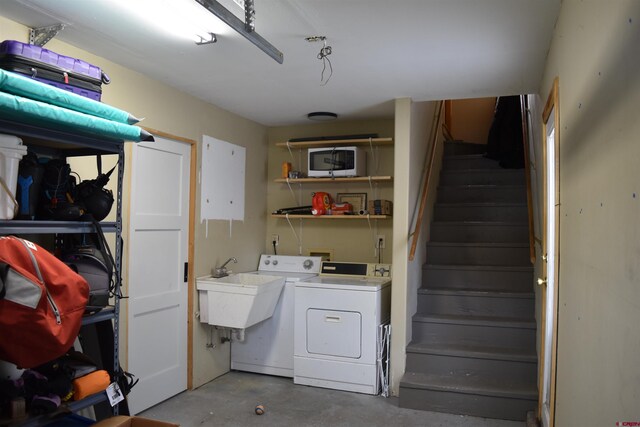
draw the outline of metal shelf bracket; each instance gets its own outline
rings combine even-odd
[[[31,28],[29,31],[29,42],[30,44],[42,47],[57,35],[61,31],[65,28],[65,24],[57,24],[51,26],[35,28]]]

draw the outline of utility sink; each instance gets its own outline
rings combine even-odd
[[[220,278],[215,278],[211,276],[205,276],[196,279],[196,285],[199,295],[200,321],[212,325],[237,329],[245,329],[271,317],[284,286],[285,278],[280,276],[262,275],[250,273],[236,273]]]

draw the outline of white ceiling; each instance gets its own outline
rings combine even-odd
[[[333,111],[343,119],[392,117],[394,98],[410,97],[417,101],[443,99],[469,98],[537,92],[561,0],[255,0],[256,31],[284,54],[284,64],[280,65],[240,35],[231,31],[219,34],[217,43],[203,46],[168,35],[124,12],[109,0],[0,0],[0,14],[33,28],[61,22],[68,25],[56,38],[149,76],[218,106],[265,125],[274,126],[307,122],[306,113],[314,111]],[[321,85],[322,61],[316,58],[322,43],[308,43],[304,37],[323,34],[332,48],[333,75],[326,85]],[[242,10],[230,0],[219,1],[242,18]],[[198,5],[204,15],[210,13]]]

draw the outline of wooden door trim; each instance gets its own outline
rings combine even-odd
[[[187,326],[187,389],[193,389],[193,344],[194,324],[193,326],[194,314],[195,280],[194,258],[195,234],[195,211],[196,189],[197,163],[197,141],[147,127],[142,127],[147,131],[153,135],[185,143],[190,145],[189,197],[189,209],[188,240],[187,244],[188,260],[188,276]]]
[[[548,198],[547,189],[547,137],[546,126],[553,111],[554,121],[555,181],[555,225],[555,231],[554,288],[554,301],[552,307],[545,307],[545,310],[553,310],[554,315],[552,327],[549,396],[549,417],[550,427],[555,425],[557,358],[559,290],[559,248],[560,242],[559,235],[560,229],[559,225],[560,217],[560,172],[559,168],[560,162],[560,126],[559,103],[559,78],[555,77],[552,87],[543,111],[543,158],[545,170],[544,177],[544,198],[543,227],[544,233],[542,254],[546,256],[547,252],[546,233],[548,224],[547,209]],[[541,363],[539,383],[539,400],[538,415],[541,420],[544,401],[544,368]],[[541,335],[540,353],[544,362],[545,346],[546,312],[543,317],[543,327]],[[546,286],[542,292],[543,302],[546,302]],[[547,269],[545,264],[544,270],[546,274]]]

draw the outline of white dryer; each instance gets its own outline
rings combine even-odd
[[[244,341],[231,341],[231,369],[252,372],[289,377],[293,377],[294,315],[294,286],[298,281],[311,278],[319,274],[321,263],[321,257],[270,255],[263,254],[260,258],[258,269],[254,274],[267,274],[285,277],[285,283],[272,317],[245,330]]]
[[[320,276],[296,283],[295,292],[294,383],[377,395],[380,388],[380,369],[377,355],[379,327],[389,322],[391,291],[390,264],[343,263],[323,262]]]

